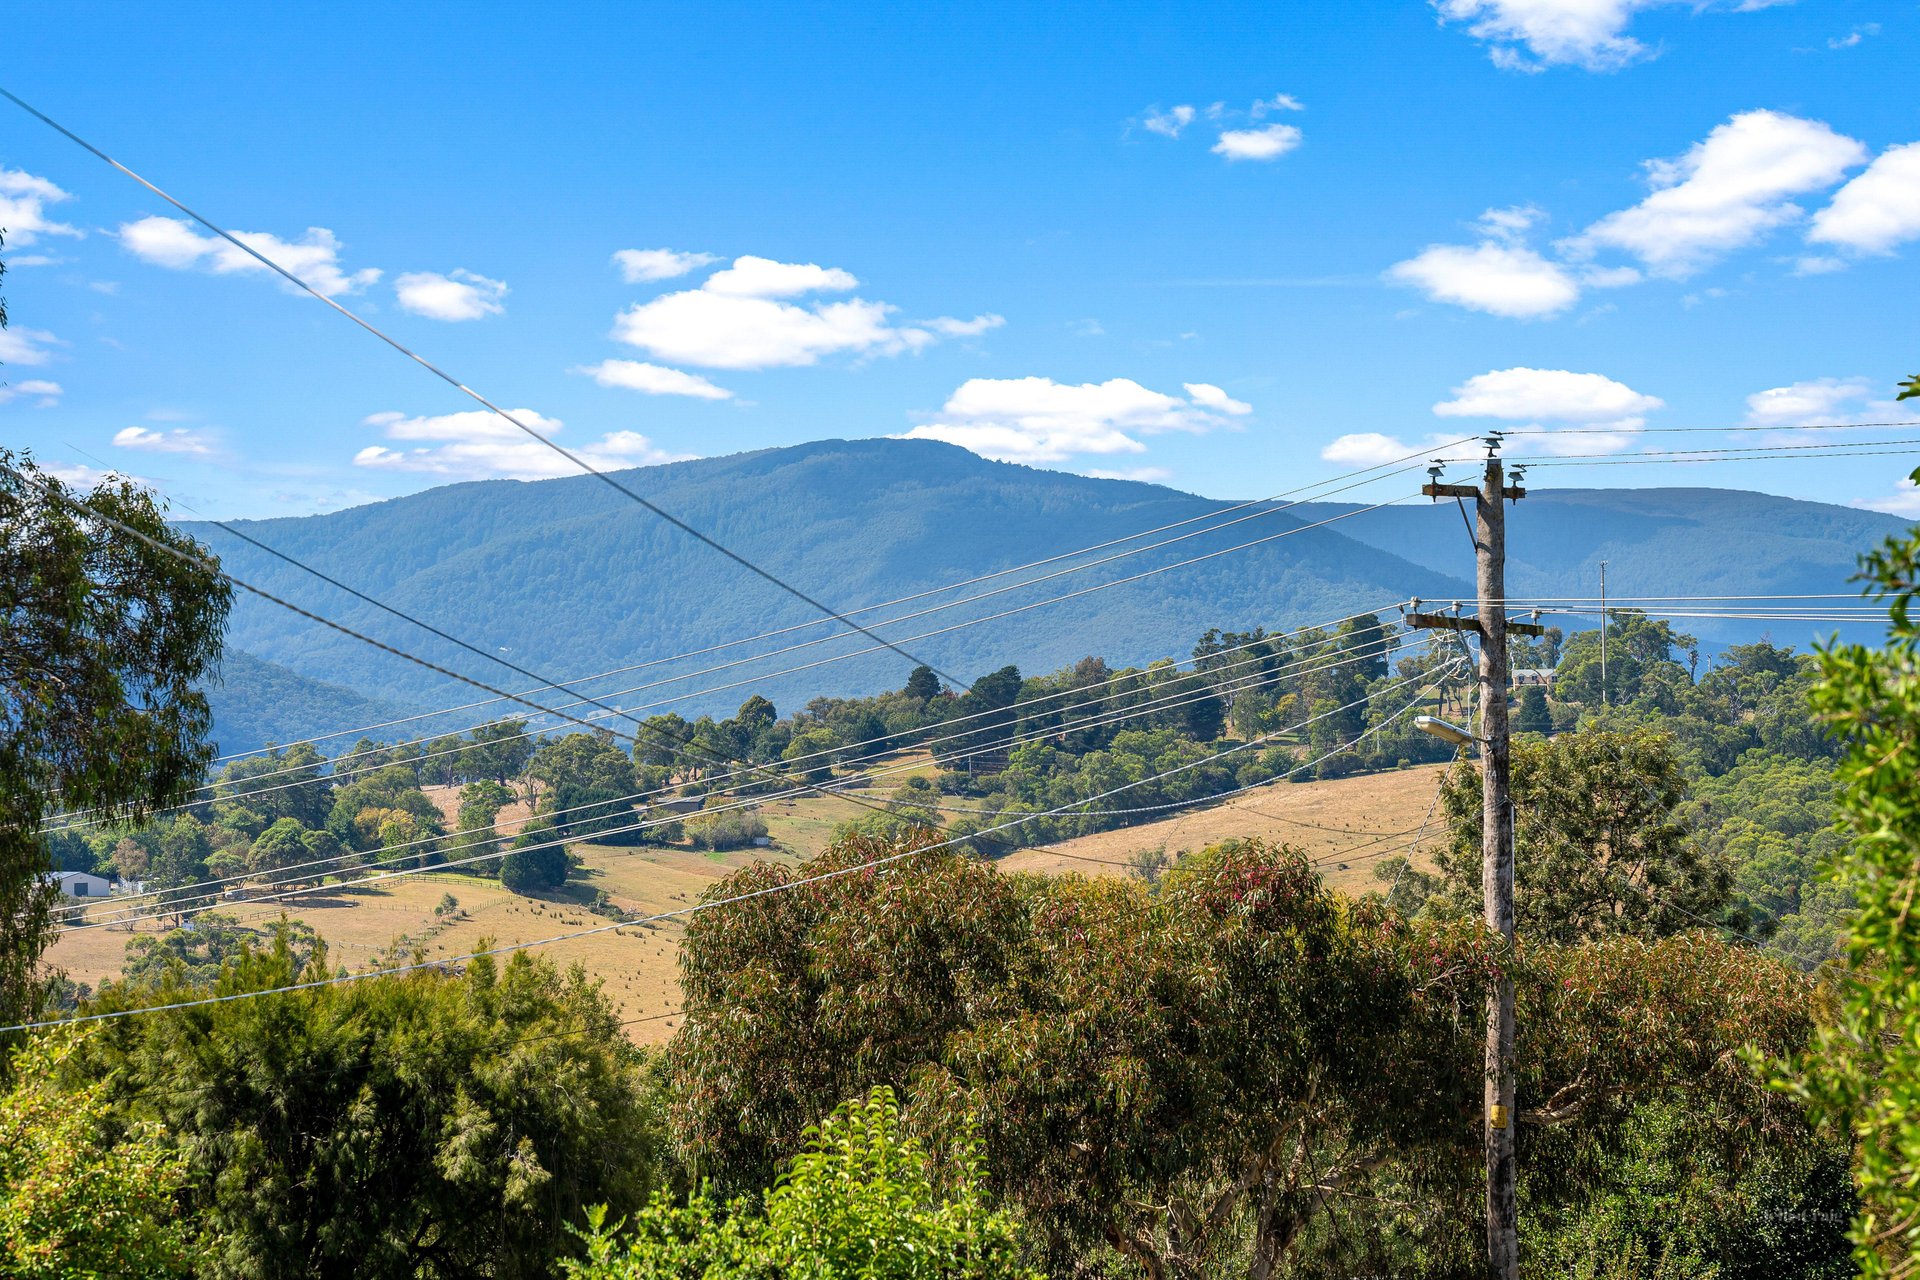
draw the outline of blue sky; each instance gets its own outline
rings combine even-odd
[[[1920,8],[1873,3],[1689,4],[1632,0],[1385,0],[1352,5],[1245,5],[581,6],[528,23],[524,5],[412,13],[352,4],[292,11],[70,4],[10,16],[7,86],[218,222],[241,232],[453,373],[608,466],[837,437],[926,434],[1035,466],[1153,478],[1221,498],[1272,493],[1444,437],[1497,427],[1582,428],[1580,437],[1528,439],[1533,452],[1639,451],[1677,438],[1635,435],[1640,426],[1793,427],[1812,421],[1884,420],[1894,382],[1920,369],[1912,315],[1920,237],[1920,110],[1909,83]],[[322,307],[246,266],[142,190],[9,105],[0,104],[0,224],[10,227],[0,437],[72,472],[109,466],[152,479],[197,514],[262,516],[330,509],[468,477],[555,474],[562,464]],[[1741,486],[1920,515],[1902,457],[1561,469],[1551,484]]]

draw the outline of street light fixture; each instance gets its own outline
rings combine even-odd
[[[1462,746],[1478,741],[1470,732],[1442,719],[1428,715],[1415,716],[1413,723],[1417,729],[1457,746]]]

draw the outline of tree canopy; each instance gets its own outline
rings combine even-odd
[[[151,493],[123,477],[109,476],[85,494],[78,493],[22,455],[0,448],[0,680],[0,1022],[20,1021],[38,1008],[34,969],[48,940],[54,889],[42,878],[52,863],[38,832],[54,796],[65,809],[102,809],[120,819],[136,819],[178,798],[198,782],[214,751],[206,739],[210,715],[200,687],[215,671],[230,602],[230,586],[204,565],[211,553],[167,523]],[[138,531],[137,538],[107,521]]]

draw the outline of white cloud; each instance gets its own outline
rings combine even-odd
[[[394,281],[397,300],[403,310],[430,318],[452,322],[473,320],[503,313],[508,288],[505,283],[460,268],[448,274],[424,272],[402,274]]]
[[[1761,443],[1815,443],[1821,439],[1819,433],[1798,430],[1815,424],[1848,425],[1901,421],[1913,416],[1912,412],[1891,399],[1875,398],[1876,384],[1867,379],[1825,377],[1762,390],[1747,397],[1746,425],[1778,429],[1781,435],[1757,437]]]
[[[1435,416],[1450,418],[1486,418],[1523,423],[1552,433],[1556,424],[1580,426],[1578,435],[1518,435],[1510,442],[1513,452],[1609,452],[1624,447],[1645,424],[1645,415],[1663,407],[1665,402],[1603,375],[1562,370],[1515,367],[1474,376],[1451,390],[1452,398],[1433,405]]]
[[[1812,242],[1836,245],[1863,254],[1888,254],[1901,242],[1920,237],[1920,142],[1890,147],[1836,193],[1831,203],[1814,215],[1807,238]]]
[[[811,365],[828,355],[843,353],[894,354],[928,345],[934,335],[921,330],[895,328],[887,318],[894,308],[886,304],[856,299],[806,308],[767,299],[728,297],[696,289],[671,294],[630,308],[615,319],[614,338],[668,361],[706,367],[736,369]]]
[[[731,265],[712,274],[702,287],[706,292],[735,297],[790,297],[820,291],[841,292],[855,288],[859,282],[850,272],[837,268],[824,268],[812,263],[802,264],[783,263],[755,255],[745,255],[735,259]]]
[[[1273,124],[1253,129],[1223,131],[1211,151],[1231,161],[1250,160],[1259,161],[1272,160],[1293,150],[1300,145],[1304,134],[1298,127],[1285,124]]]
[[[204,432],[183,428],[162,432],[138,426],[131,426],[121,430],[113,436],[112,443],[118,447],[142,451],[181,454],[202,457],[211,456],[216,450],[212,438]]]
[[[1277,93],[1271,98],[1254,103],[1248,113],[1256,120],[1276,111],[1305,111],[1304,103],[1292,95],[1284,93]]]
[[[1581,296],[1578,281],[1563,267],[1527,247],[1488,240],[1476,246],[1433,245],[1411,259],[1396,264],[1387,271],[1388,280],[1417,287],[1431,299],[1511,318],[1533,319],[1556,315],[1571,306]]]
[[[1870,394],[1871,385],[1863,378],[1841,379],[1830,377],[1799,382],[1754,393],[1745,398],[1748,408],[1745,424],[1755,426],[1796,427],[1815,422],[1830,422],[1847,411],[1842,408]]]
[[[1489,44],[1491,61],[1505,69],[1534,72],[1553,65],[1572,65],[1592,71],[1615,71],[1652,54],[1648,47],[1625,33],[1635,13],[1680,0],[1433,0],[1442,20],[1466,23],[1469,34]],[[1717,4],[1712,0],[1687,0],[1696,11],[1712,8],[1747,10],[1763,8],[1780,0],[1736,0]]]
[[[1829,38],[1825,46],[1830,50],[1840,50],[1854,47],[1862,43],[1866,38],[1878,35],[1881,29],[1880,23],[1870,22],[1855,27],[1846,36]]]
[[[117,234],[123,247],[146,262],[178,271],[198,267],[216,274],[263,272],[269,270],[255,258],[221,238],[196,232],[187,221],[153,216],[122,225]],[[345,272],[338,261],[341,245],[332,230],[312,226],[300,241],[285,241],[268,233],[235,232],[236,238],[310,285],[318,293],[330,297],[357,292],[377,281],[383,273],[374,267]]]
[[[5,230],[9,248],[24,248],[43,235],[78,237],[82,234],[77,228],[49,219],[45,207],[72,199],[70,194],[49,181],[23,171],[0,168],[0,228]]]
[[[53,357],[49,347],[64,344],[52,332],[25,328],[0,329],[0,365],[38,366],[46,363]]]
[[[29,379],[14,383],[0,383],[0,404],[22,397],[38,397],[35,407],[42,408],[54,407],[63,393],[63,388],[56,382],[40,379]]]
[[[1435,404],[1432,412],[1441,417],[1489,417],[1509,420],[1542,419],[1581,423],[1627,419],[1664,407],[1664,402],[1602,375],[1561,370],[1517,367],[1477,375],[1451,390],[1452,399]]]
[[[964,337],[977,336],[990,330],[1002,327],[1006,322],[1003,316],[989,313],[966,320],[949,317],[939,317],[920,323],[937,333],[949,337]]]
[[[90,490],[107,481],[128,481],[150,488],[158,488],[155,482],[140,476],[116,470],[103,470],[86,464],[53,462],[44,465],[45,472],[61,482],[77,489]]]
[[[714,400],[732,399],[734,393],[700,376],[673,369],[638,361],[609,359],[597,365],[577,367],[570,372],[591,376],[600,386],[623,388],[653,395],[675,395]]]
[[[1599,374],[1517,367],[1477,375],[1451,390],[1452,398],[1433,405],[1435,415],[1450,418],[1484,418],[1525,423],[1548,434],[1515,435],[1507,440],[1508,454],[1604,453],[1626,447],[1645,424],[1645,414],[1664,407],[1664,402]],[[1417,443],[1382,433],[1354,433],[1340,436],[1320,450],[1323,460],[1359,467],[1378,465],[1422,453],[1452,461],[1468,461],[1479,457],[1480,441],[1457,442],[1461,435],[1432,433]],[[1555,425],[1579,427],[1578,433],[1555,434]]]
[[[1322,448],[1320,455],[1323,460],[1359,467],[1375,466],[1406,457],[1416,450],[1401,438],[1370,432],[1342,435]]]
[[[1236,416],[1243,416],[1252,413],[1252,405],[1233,399],[1219,387],[1211,384],[1198,384],[1188,383],[1182,385],[1193,403],[1209,410]]]
[[[1884,497],[1854,500],[1850,505],[1856,508],[1871,510],[1913,519],[1920,519],[1920,487],[1910,478],[1897,481],[1894,493]]]
[[[1653,192],[1638,204],[1605,217],[1565,244],[1568,252],[1582,256],[1601,246],[1621,249],[1638,257],[1653,274],[1674,277],[1689,275],[1731,251],[1750,245],[1778,226],[1802,215],[1790,197],[1830,187],[1866,158],[1865,146],[1821,123],[1764,109],[1735,115],[1677,159],[1650,162],[1646,165]]]
[[[1192,384],[1188,400],[1153,391],[1130,379],[1116,378],[1100,384],[1063,384],[1042,376],[1013,379],[969,379],[954,392],[934,421],[914,427],[897,438],[943,440],[995,459],[1028,463],[1059,461],[1076,454],[1108,455],[1146,451],[1138,436],[1173,431],[1201,433],[1231,425],[1221,411],[1237,416],[1246,408],[1209,384]]]
[[[628,249],[615,252],[611,260],[618,266],[625,282],[638,283],[679,277],[719,259],[714,254],[657,249],[639,250]]]
[[[1082,473],[1091,478],[1107,479],[1150,483],[1160,483],[1172,478],[1172,471],[1161,467],[1148,466],[1128,469],[1090,469]]]
[[[1142,120],[1142,126],[1149,131],[1171,138],[1178,138],[1180,134],[1196,117],[1196,110],[1192,105],[1183,104],[1174,106],[1166,111],[1149,111]]]
[[[434,416],[409,417],[397,412],[376,413],[365,420],[367,425],[379,427],[390,441],[432,443],[399,449],[376,445],[361,449],[353,459],[354,465],[372,469],[422,473],[465,479],[501,477],[528,480],[579,474],[579,469],[556,452],[528,436],[497,415],[482,409]],[[595,443],[569,448],[599,470],[614,470],[679,460],[688,456],[661,450],[646,437],[633,431],[610,432]],[[519,408],[512,415],[543,436],[552,436],[563,428],[561,421]]]
[[[785,264],[758,257],[740,257],[698,288],[670,293],[629,308],[616,317],[612,337],[667,362],[712,368],[743,369],[811,365],[835,353],[876,356],[921,350],[945,337],[976,334],[1004,323],[999,316],[985,315],[967,321],[946,317],[918,324],[894,324],[892,305],[859,298],[804,304],[776,300],[776,296],[856,287],[856,278],[843,270],[808,264]]]

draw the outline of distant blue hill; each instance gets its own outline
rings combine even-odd
[[[848,695],[901,685],[911,663],[886,650],[824,663],[872,645],[843,637],[720,672],[701,669],[834,633],[812,610],[588,476],[529,483],[498,481],[458,484],[322,516],[244,522],[251,536],[530,670],[560,678],[655,663],[583,686],[624,706],[666,700],[683,713],[730,710],[752,692],[766,692],[783,710],[820,694]],[[933,441],[830,441],[620,472],[621,483],[841,610],[882,602],[1214,512],[1230,504],[1155,485],[1096,479],[997,462]],[[925,633],[1207,555],[1353,510],[1332,505],[1264,511],[1255,519],[974,603],[883,626],[885,620],[1025,578],[996,579],[861,615],[862,622],[964,680],[1009,663],[1038,672],[1098,654],[1118,664],[1184,654],[1207,626],[1298,626],[1418,595],[1431,600],[1471,594],[1471,552],[1455,511],[1425,504],[1360,515],[1064,601],[935,635]],[[1611,559],[1610,582],[1626,593],[1844,589],[1856,554],[1902,525],[1891,517],[1750,493],[1658,490],[1537,492],[1517,508],[1513,526],[1515,593],[1590,594],[1594,559]],[[385,705],[446,706],[486,696],[243,595],[235,601],[230,647]],[[239,576],[448,668],[518,691],[530,681],[406,625],[205,524],[187,523]],[[780,637],[673,662],[673,655],[792,626]],[[248,699],[251,669],[230,664],[223,699]],[[452,715],[440,728],[475,722],[498,707]],[[1052,573],[1113,551],[1046,566]],[[299,708],[269,726],[285,735]]]
[[[1607,561],[1607,586],[1611,596],[1850,594],[1857,597],[1858,585],[1850,582],[1859,554],[1908,529],[1908,522],[1882,513],[1744,491],[1703,488],[1557,490],[1532,486],[1527,497],[1508,507],[1508,594],[1515,597],[1595,596],[1599,589],[1599,564]],[[1432,570],[1471,579],[1473,567],[1472,543],[1454,502],[1397,506],[1352,515],[1337,526],[1344,534]],[[1832,626],[1677,619],[1675,627],[1721,643],[1748,640],[1762,633],[1804,647],[1811,636],[1833,632]],[[1308,520],[1357,511],[1352,504],[1311,504],[1292,512]],[[1597,627],[1595,618],[1547,618],[1570,629]],[[1882,633],[1876,626],[1851,631],[1864,641]],[[1713,604],[1668,607],[1713,610]]]
[[[319,734],[353,729],[403,717],[419,710],[380,698],[365,696],[352,689],[309,678],[230,646],[223,655],[221,677],[208,691],[213,717],[213,736],[223,752],[250,750],[269,743],[284,744]],[[329,754],[337,754],[352,744],[352,737],[342,743],[322,742],[319,747]]]

